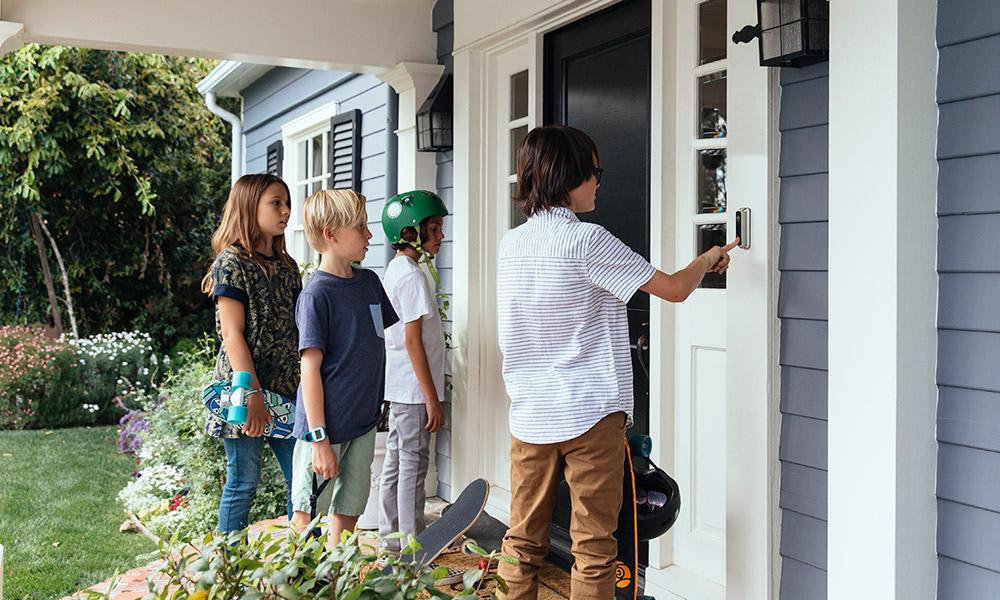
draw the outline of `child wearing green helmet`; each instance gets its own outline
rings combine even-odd
[[[388,201],[383,209],[382,224],[389,242],[397,252],[386,268],[382,284],[401,321],[386,330],[386,372],[385,399],[389,404],[389,432],[380,488],[379,530],[386,550],[399,551],[400,539],[385,539],[385,535],[398,531],[417,536],[424,528],[425,479],[428,471],[431,435],[444,424],[445,417],[441,402],[443,396],[445,347],[444,336],[434,288],[440,283],[430,259],[440,251],[443,238],[443,217],[449,213],[441,198],[432,192],[417,190],[395,196]],[[422,258],[434,280],[433,286],[419,266]]]

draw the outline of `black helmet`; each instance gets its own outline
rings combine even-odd
[[[648,464],[648,468],[644,469],[639,465],[642,461],[639,456],[633,456],[633,470],[637,500],[645,491],[646,501],[636,506],[637,540],[644,541],[654,539],[664,534],[676,522],[681,506],[681,498],[678,484],[664,471],[647,458],[643,458]],[[650,498],[652,492],[655,502]]]

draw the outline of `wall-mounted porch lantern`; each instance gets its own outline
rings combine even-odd
[[[829,0],[757,0],[758,26],[748,25],[732,35],[733,43],[747,43],[758,37],[761,66],[786,67],[801,67],[829,60]]]
[[[451,73],[442,76],[425,102],[421,105],[416,114],[417,132],[417,150],[423,152],[431,152],[451,150],[453,145],[452,115],[453,111],[453,87]]]

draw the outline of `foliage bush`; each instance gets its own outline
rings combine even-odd
[[[65,419],[85,419],[90,406],[85,409],[80,404],[81,392],[72,376],[73,369],[77,367],[76,354],[72,347],[62,342],[46,337],[42,326],[2,326],[0,330],[0,373],[0,429],[22,429],[49,418],[58,419],[60,410],[68,410]]]
[[[244,600],[259,600],[336,598],[343,600],[452,600],[451,595],[435,587],[434,582],[449,573],[443,566],[431,572],[426,565],[401,558],[367,545],[360,545],[360,533],[344,533],[339,544],[330,552],[325,551],[327,533],[313,538],[308,532],[297,534],[289,527],[271,527],[258,537],[251,540],[245,530],[228,534],[212,533],[197,541],[176,537],[159,545],[163,563],[158,573],[147,578],[149,592],[143,600],[206,600],[216,598],[240,598]],[[499,561],[517,563],[515,559],[471,545],[472,551],[482,556],[478,568],[466,571],[463,577],[463,591],[455,597],[459,600],[475,600],[487,579],[495,580],[500,591],[507,593],[509,588],[500,576],[489,571]],[[402,555],[414,553],[421,548],[411,534]],[[110,598],[106,593],[89,591],[84,594],[92,600]]]
[[[123,437],[128,429],[127,440],[119,443],[135,452],[137,466],[134,480],[120,492],[119,498],[126,510],[138,516],[150,530],[162,537],[172,535],[177,531],[186,536],[198,536],[217,526],[218,507],[225,479],[226,459],[222,440],[208,436],[203,432],[208,413],[201,399],[201,389],[210,382],[217,349],[212,339],[205,335],[195,348],[174,361],[177,367],[160,385],[158,398],[144,398],[141,410],[135,411],[123,425]],[[286,507],[286,488],[283,476],[268,447],[265,453],[261,481],[251,514],[252,521],[284,515]],[[163,473],[176,474],[171,485],[163,485]]]
[[[129,332],[103,334],[72,341],[50,339],[41,325],[29,326],[0,326],[0,376],[0,429],[21,429],[29,427],[58,427],[84,424],[113,423],[125,412],[136,406],[132,398],[149,396],[155,388],[158,378],[159,360],[153,350],[151,337],[147,333]]]
[[[0,58],[0,260],[10,267],[0,270],[0,323],[47,322],[51,314],[38,251],[28,224],[32,213],[44,220],[63,257],[81,336],[101,331],[136,329],[150,332],[165,349],[182,337],[192,337],[212,329],[211,303],[199,290],[199,282],[211,262],[210,237],[218,222],[229,188],[230,160],[228,124],[210,113],[195,86],[216,64],[200,59],[29,44]],[[51,242],[44,240],[59,296],[63,295]]]

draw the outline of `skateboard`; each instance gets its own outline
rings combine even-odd
[[[400,559],[405,562],[412,562],[426,565],[432,562],[474,525],[484,510],[489,493],[489,484],[484,478],[475,480],[468,485],[445,513],[415,538],[421,548],[412,554],[401,554]]]
[[[266,390],[262,391],[265,404],[272,417],[272,422],[267,424],[264,432],[264,436],[287,439],[292,437],[292,432],[295,422],[295,412],[296,406],[295,401]],[[203,402],[211,414],[222,421],[226,421],[226,407],[220,406],[221,395],[230,390],[230,382],[224,381],[219,381],[206,386],[203,390]]]
[[[618,545],[618,554],[616,560],[616,575],[615,600],[637,600],[638,594],[638,547],[636,501],[636,489],[631,457],[633,449],[642,451],[647,444],[651,448],[648,436],[631,436],[626,445],[623,481],[622,507],[619,514],[618,527],[614,535]]]

